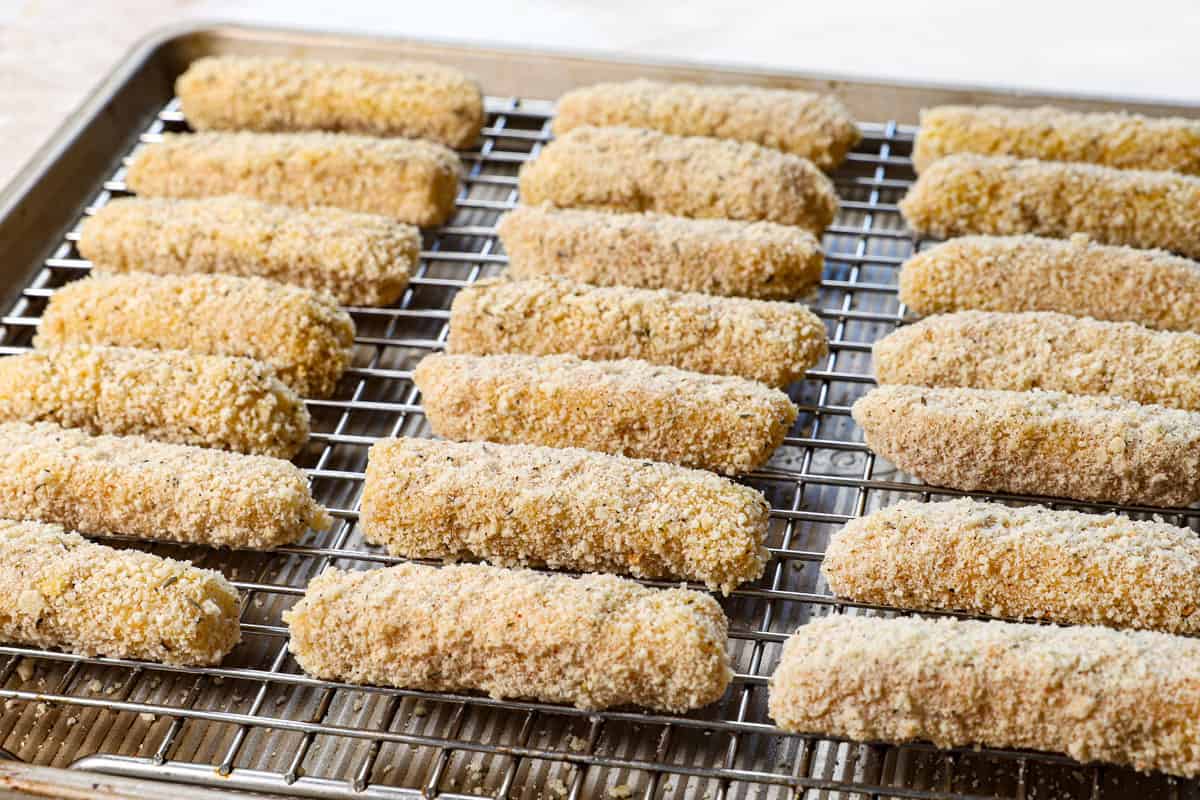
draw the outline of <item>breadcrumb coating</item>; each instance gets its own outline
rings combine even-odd
[[[266,202],[304,208],[328,206],[381,215],[421,226],[441,225],[453,214],[462,166],[455,152],[433,142],[405,139],[385,139],[337,133],[281,133],[211,132],[186,134],[164,134],[161,142],[145,145],[136,152],[126,174],[126,184],[139,195],[180,198],[192,198],[235,194]]]
[[[408,285],[410,272],[417,267],[421,243],[417,228],[379,215],[361,214],[323,206],[306,210],[266,204],[234,196],[195,199],[127,198],[112,200],[83,223],[77,248],[99,271],[124,273],[138,271],[162,275],[200,273],[222,273],[266,278],[328,293],[344,305],[387,306],[399,299]]]
[[[352,357],[355,328],[352,320],[328,295],[263,279],[217,274],[154,276],[142,272],[117,275],[94,274],[56,290],[44,310],[35,342],[39,349],[73,343],[190,351],[203,354],[249,357],[273,366],[281,380],[303,396],[324,397],[333,393],[342,374]]]
[[[574,449],[404,438],[380,441],[371,447],[362,498],[361,525],[366,541],[387,546],[390,553],[410,558],[481,558],[503,566],[546,566],[570,570],[627,573],[643,578],[680,578],[700,581],[725,593],[761,576],[769,553],[762,545],[768,528],[769,507],[759,492],[704,471]]]
[[[769,689],[769,713],[784,731],[825,734],[861,741],[906,742],[925,739],[940,747],[976,745],[1063,752],[1080,761],[1104,761],[1185,776],[1200,774],[1200,640],[1149,631],[1124,631],[1088,626],[1062,628],[1045,625],[964,620],[833,616],[803,625],[786,643]]]
[[[1179,118],[1154,118],[1123,112],[1072,112],[1052,107],[1021,109],[993,106],[941,106],[922,110],[918,135],[913,150],[914,167],[921,172],[939,158],[956,153],[1009,156],[1066,162],[1084,162],[1125,169],[1165,170],[1193,174],[1200,174],[1200,122]]]
[[[1107,322],[1049,312],[1006,313],[966,311],[934,316],[904,327],[875,342],[873,349],[874,374],[879,383],[1014,390],[1044,389],[1084,395],[1112,395],[1143,403],[1200,411],[1200,333],[1152,331],[1133,322]]]
[[[1063,240],[1026,236],[1001,237],[972,236],[953,239],[913,256],[902,267],[899,278],[899,299],[920,315],[975,309],[993,311],[1054,311],[1112,321],[1130,321],[1161,330],[1200,331],[1200,264],[1162,251],[1096,244],[1082,233]]]
[[[824,170],[837,167],[862,136],[841,100],[833,96],[795,90],[770,89],[747,86],[709,86],[681,83],[668,83],[641,79],[622,83],[601,83],[568,92],[558,99],[553,129],[557,136],[582,126],[622,126],[651,129],[674,135],[712,137],[751,142],[807,158]]]
[[[54,647],[82,655],[137,659],[180,665],[215,665],[240,641],[239,594],[220,573],[135,550],[118,550],[90,542],[55,525],[0,519],[0,641],[38,647]]]
[[[592,710],[629,705],[676,713],[712,703],[722,695],[733,674],[725,648],[727,621],[717,602],[707,594],[683,589],[657,590],[609,575],[588,575],[577,578],[481,565],[431,566],[401,564],[390,568],[351,572],[329,569],[310,582],[304,598],[283,616],[290,630],[290,649],[304,671],[319,678],[436,691],[482,691],[495,698],[522,698],[565,703]]]
[[[422,359],[413,376],[422,394],[425,412],[435,433],[449,439],[581,448],[634,458],[662,461],[729,474],[745,473],[764,465],[797,418],[797,410],[785,393],[741,378],[704,375],[634,360],[588,361],[572,356],[540,356],[514,355],[480,356],[434,354]]]
[[[700,137],[683,137],[627,127],[598,128],[589,126],[574,129],[547,145],[535,159],[522,165],[518,182],[522,203],[630,212],[651,211],[688,217],[770,221],[820,232],[833,221],[838,205],[832,182],[808,160],[750,143]]]
[[[337,62],[289,58],[223,56],[199,58],[177,79],[175,87],[186,119],[195,130],[247,130],[265,132],[323,130],[428,139],[459,149],[476,141],[484,122],[483,98],[479,86],[472,78],[455,68],[427,62]]]
[[[1193,531],[1158,522],[1132,520],[1127,517],[1052,510],[1036,506],[1017,508],[967,499],[935,503],[905,501],[849,522],[827,547],[821,571],[839,598],[916,610],[955,610],[1013,618],[1035,618],[1070,624],[1094,624],[1186,634],[1200,633],[1200,542]]]
[[[91,436],[82,431],[45,423],[30,424],[14,422],[0,424],[0,515],[57,523],[86,534],[122,535],[203,545],[260,549],[293,542],[309,528],[320,530],[332,524],[327,512],[314,501],[303,473],[289,462],[267,457],[151,441],[139,436]]]
[[[632,358],[707,374],[734,375],[781,387],[798,380],[828,352],[825,324],[803,305],[624,287],[597,287],[554,277],[517,281],[500,278],[481,281],[459,291],[452,303],[448,352],[479,354],[524,353],[536,355],[571,354],[590,359]]]
[[[248,359],[201,355],[180,351],[155,351],[130,348],[67,345],[0,358],[0,421],[49,421],[99,434],[140,434],[156,440],[290,458],[303,447],[309,435],[309,414],[297,394],[278,380],[268,366]]]
[[[627,214],[521,205],[500,219],[496,229],[509,259],[508,274],[516,279],[558,275],[599,286],[628,286],[770,300],[790,300],[809,294],[820,281],[824,262],[820,244],[812,234],[798,227],[773,223],[712,219],[699,220],[649,213]]]
[[[1147,248],[1161,248],[1192,257],[1200,256],[1200,178],[1165,172],[1124,170],[1093,165],[959,154],[937,160],[921,174],[898,206],[911,229],[940,238],[969,234],[1035,234],[1062,238],[1081,232],[1102,243]]]
[[[852,412],[870,448],[902,469],[930,483],[956,489],[1057,496],[1086,500],[1182,507],[1200,498],[1200,414],[1156,406],[1147,406],[1119,398],[1072,395],[1046,391],[1018,392],[965,388],[933,388],[893,385],[876,388],[855,403]]]

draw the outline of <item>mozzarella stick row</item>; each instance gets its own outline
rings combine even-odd
[[[634,458],[662,461],[729,474],[745,473],[764,465],[798,416],[796,408],[785,393],[745,379],[703,375],[634,360],[587,361],[571,356],[495,356],[431,355],[422,360],[413,375],[422,395],[425,412],[436,435],[449,439],[581,448]]]
[[[767,532],[769,507],[759,492],[703,471],[573,449],[405,438],[382,441],[371,447],[362,498],[361,523],[365,539],[405,558],[480,558],[505,566],[545,566],[575,570],[625,573],[644,578],[678,578],[696,580],[727,593],[741,583],[761,577],[768,554],[763,544]]]
[[[1137,114],[1072,112],[1052,107],[1021,109],[992,106],[939,106],[921,111],[920,127],[913,151],[914,165],[919,173],[940,157],[958,153],[971,153],[1066,162],[1084,162],[1125,169],[1164,170],[1200,175],[1200,122],[1179,118],[1152,118]]]
[[[112,200],[84,222],[78,243],[79,252],[99,270],[114,273],[143,272],[161,275],[216,273],[266,278],[328,293],[343,304],[373,306],[392,304],[401,296],[418,262],[421,242],[417,228],[379,215],[355,213],[327,207],[301,209],[266,204],[247,198],[228,196],[196,199],[130,198]]]
[[[49,423],[0,423],[0,515],[56,523],[86,534],[118,535],[224,547],[267,548],[297,540],[309,528],[327,528],[331,521],[324,509],[314,501],[303,473],[289,462],[273,458],[150,441],[139,436],[91,436],[77,429],[65,429]]]
[[[1152,331],[1132,322],[1106,322],[1048,312],[1003,313],[967,311],[931,317],[899,329],[873,344],[874,373],[879,383],[1012,390],[1044,389],[1084,395],[1112,395],[1143,403],[1200,411],[1200,333]]]
[[[821,569],[835,595],[856,601],[919,610],[950,610],[1017,618],[1034,618],[1069,624],[1092,624],[1187,634],[1200,633],[1200,541],[1194,531],[1158,522],[1132,520],[1126,517],[1051,510],[1036,506],[1017,508],[965,499],[937,503],[903,502],[849,522],[830,542]]]
[[[1185,776],[1200,774],[1200,640],[1147,631],[1121,631],[1088,626],[1062,628],[1043,625],[946,619],[881,618],[834,616],[804,625],[785,644],[769,688],[769,713],[784,731],[829,735],[863,741],[901,743],[925,739],[940,747],[977,745],[1063,752],[1080,761],[1104,761]]]
[[[1165,172],[1123,170],[1102,166],[961,154],[940,159],[925,170],[898,205],[910,227],[917,232],[943,238],[967,234],[1035,234],[1062,238],[1081,232],[1102,243],[1143,248],[1161,248],[1192,257],[1200,257],[1200,178]]]
[[[403,139],[386,139],[335,133],[286,133],[212,132],[188,134],[164,134],[161,141],[143,146],[134,155],[127,172],[126,183],[136,194],[154,197],[191,198],[237,194],[270,203],[307,208],[327,206],[380,215],[421,226],[440,225],[453,213],[462,167],[455,152],[432,142]]]
[[[238,592],[220,573],[134,550],[119,550],[92,543],[55,525],[0,519],[0,641],[43,648],[52,647],[83,655],[138,659],[181,665],[210,665],[218,663],[240,640]]]
[[[300,131],[323,130],[428,139],[453,147],[466,147],[475,141],[483,125],[484,113],[481,91],[475,80],[455,68],[424,62],[335,62],[289,58],[223,56],[197,59],[176,81],[175,88],[188,124],[196,130]]]
[[[920,315],[976,309],[990,311],[1053,311],[1111,321],[1130,321],[1161,330],[1200,331],[1200,264],[1159,250],[1144,250],[1093,243],[1084,233],[1062,240],[1025,236],[1000,237],[972,236],[953,239],[917,254],[904,263],[899,276],[899,299]]]
[[[682,83],[667,83],[642,79],[621,83],[601,83],[566,92],[558,101],[553,129],[560,136],[580,126],[622,126],[651,129],[674,135],[714,137],[754,143],[804,157],[826,170],[837,167],[860,138],[859,130],[841,102],[833,96],[795,90],[769,89],[747,86],[706,86]]]
[[[791,300],[810,293],[820,281],[824,261],[820,244],[812,234],[800,228],[772,223],[713,219],[697,219],[645,213],[628,214],[520,205],[501,219],[496,228],[509,259],[508,275],[519,279],[558,275],[599,286],[626,286],[774,300]]]
[[[757,145],[703,137],[684,137],[625,127],[600,128],[584,126],[554,140],[520,170],[519,187],[522,203],[533,205],[547,203],[553,206],[631,212],[657,212],[695,218],[725,218],[739,220],[764,220],[820,232],[832,222],[838,206],[832,183],[808,160]]]
[[[93,275],[56,290],[44,310],[35,342],[41,348],[75,343],[192,351],[203,354],[248,357],[273,366],[280,379],[302,396],[330,396],[351,359],[355,329],[352,319],[329,296],[263,279],[220,275],[155,276],[139,273],[119,275]]]
[[[535,355],[569,354],[589,359],[637,359],[701,373],[738,376],[781,388],[799,379],[828,352],[825,324],[803,305],[620,287],[599,287],[551,278],[515,281],[502,278],[481,281],[459,291],[451,307],[448,352],[486,355],[520,352]]]
[[[900,468],[932,484],[962,490],[1058,496],[1076,499],[1180,507],[1200,499],[1200,414],[1157,406],[1145,406],[1119,398],[1069,395],[1057,392],[1016,392],[963,388],[929,388],[894,385],[876,388],[854,404],[852,413],[871,449]]]
[[[725,647],[727,621],[717,602],[706,594],[682,589],[654,590],[615,576],[589,575],[578,578],[479,565],[436,567],[404,563],[390,568],[348,573],[331,568],[310,582],[304,598],[283,616],[290,630],[289,647],[302,669],[317,678],[436,691],[482,691],[495,698],[522,698],[571,704],[588,710],[630,705],[677,713],[712,703],[722,695],[733,674]]]
[[[180,351],[158,351],[83,345],[64,345],[0,359],[0,421],[49,421],[99,434],[141,434],[153,439],[291,459],[304,445],[309,435],[309,414],[297,394],[279,381],[268,366],[248,359],[201,355]]]

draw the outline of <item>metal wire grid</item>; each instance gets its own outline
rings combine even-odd
[[[864,139],[834,177],[843,202],[826,236],[826,274],[813,304],[831,335],[830,356],[791,391],[801,417],[769,465],[745,479],[771,501],[770,563],[763,579],[723,599],[737,675],[724,699],[685,717],[626,711],[591,713],[545,704],[349,685],[305,677],[288,655],[280,615],[324,567],[364,568],[398,562],[363,543],[354,525],[367,448],[380,436],[429,435],[410,374],[417,360],[445,344],[449,303],[457,289],[503,268],[493,223],[516,203],[516,170],[549,139],[550,103],[491,97],[481,147],[463,155],[468,171],[451,224],[426,234],[420,267],[403,299],[393,308],[351,308],[358,330],[355,359],[334,399],[307,401],[313,417],[313,441],[297,459],[339,524],[272,553],[229,552],[112,538],[121,546],[137,546],[222,570],[242,592],[244,641],[219,668],[182,668],[0,645],[0,745],[32,762],[316,797],[543,797],[880,798],[1199,796],[1196,784],[1114,768],[1081,767],[1063,756],[986,749],[942,751],[920,744],[896,747],[779,734],[766,715],[766,685],[786,635],[814,615],[889,611],[834,600],[817,571],[829,535],[847,520],[905,497],[931,498],[935,494],[869,453],[848,414],[850,404],[871,386],[869,344],[902,322],[906,312],[896,299],[896,269],[918,244],[904,228],[895,204],[913,178],[909,156],[913,130],[893,123],[863,125]],[[91,268],[75,248],[77,224],[35,275],[2,323],[2,353],[27,349],[47,297]],[[174,101],[161,110],[140,139],[150,142],[165,130],[187,129]],[[125,191],[121,168],[97,192],[87,214]],[[1200,510],[1173,510],[1179,524],[1194,523]]]

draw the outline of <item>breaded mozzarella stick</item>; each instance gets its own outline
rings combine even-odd
[[[1017,508],[965,499],[934,503],[905,501],[849,522],[829,543],[821,568],[835,595],[856,601],[919,610],[956,610],[996,616],[1036,618],[1069,624],[1094,624],[1186,634],[1200,633],[1200,541],[1194,531],[1152,521],[1135,521],[1126,517],[1051,510],[1037,506]]]
[[[49,423],[0,423],[0,515],[57,523],[86,534],[127,535],[141,538],[229,547],[266,548],[295,541],[309,528],[326,529],[331,518],[313,499],[303,473],[290,463],[279,459],[150,441],[139,436],[91,436],[77,429],[65,429]]]
[[[1069,395],[1057,392],[1017,392],[963,388],[929,388],[893,385],[876,388],[855,403],[851,414],[863,430],[868,447],[898,467],[934,485],[963,490],[1058,496],[1076,499],[1180,507],[1200,499],[1200,413],[1140,404],[1119,398]]]
[[[176,91],[188,123],[196,130],[295,131],[323,130],[428,139],[453,147],[465,147],[476,141],[484,121],[483,99],[478,84],[461,71],[447,66],[422,62],[369,63],[365,62],[336,62],[288,58],[222,56],[197,59],[176,81]]]
[[[620,287],[599,287],[553,278],[514,281],[500,278],[481,281],[459,291],[452,303],[448,352],[484,355],[511,353],[539,355],[570,354],[590,359],[633,358],[701,373],[739,376],[781,388],[799,379],[828,352],[825,324],[803,305]]]
[[[82,655],[137,659],[182,665],[209,665],[218,663],[240,640],[238,591],[218,572],[135,550],[118,550],[90,542],[55,525],[0,519],[0,641],[39,647],[54,647]]]
[[[67,427],[82,428],[94,434],[140,434],[156,440],[286,458],[294,456],[304,445],[309,435],[309,413],[296,393],[279,381],[271,367],[250,359],[202,355],[181,351],[161,351],[82,345],[66,345],[0,358],[0,421],[51,421]]]
[[[1105,322],[1049,312],[1006,313],[966,311],[932,317],[898,329],[873,344],[874,372],[879,383],[1014,390],[1043,389],[1085,395],[1112,395],[1143,403],[1200,411],[1200,334],[1153,331],[1131,322]]]
[[[760,578],[768,555],[763,543],[767,531],[769,507],[759,492],[704,471],[574,449],[406,438],[381,441],[371,447],[362,498],[361,522],[365,539],[406,558],[480,558],[505,566],[543,565],[574,570],[626,573],[643,578],[681,578],[700,581],[727,594],[740,583]]]
[[[157,276],[140,273],[118,275],[93,275],[56,290],[44,310],[35,343],[39,348],[73,343],[184,350],[205,354],[249,357],[266,363],[275,369],[282,381],[304,396],[324,397],[332,394],[352,355],[355,328],[352,319],[327,295],[263,279],[218,275]]]
[[[219,133],[163,134],[162,141],[146,145],[136,152],[125,176],[129,188],[141,196],[191,198],[237,194],[265,202],[300,207],[331,206],[353,211],[378,214],[420,226],[439,225],[452,215],[462,166],[455,152],[432,142],[403,139],[386,139],[335,133]]]
[[[912,256],[902,267],[899,279],[899,299],[920,315],[975,309],[991,311],[1054,311],[1112,321],[1130,321],[1161,330],[1200,331],[1200,264],[1162,251],[1096,244],[1080,233],[1064,240],[1025,236],[1002,237],[972,236],[953,239]]]
[[[1200,122],[1179,118],[1153,118],[1130,113],[1073,112],[1051,107],[1021,109],[992,106],[941,106],[922,110],[919,132],[912,152],[916,171],[922,171],[939,158],[956,153],[971,153],[1066,162],[1087,162],[1116,168],[1175,171],[1190,174],[1200,174]]]
[[[820,244],[812,234],[798,227],[772,223],[711,219],[695,220],[682,217],[642,213],[628,214],[520,205],[498,222],[497,230],[509,259],[508,275],[519,279],[558,275],[599,286],[626,286],[774,300],[791,300],[810,293],[821,279],[824,260]]]
[[[1165,172],[1123,170],[1100,166],[961,154],[940,159],[925,170],[898,205],[911,229],[940,238],[969,234],[1034,234],[1063,238],[1080,232],[1106,244],[1162,249],[1200,258],[1200,178]]]
[[[786,643],[769,691],[769,713],[782,730],[842,737],[860,741],[904,742],[927,739],[939,747],[977,745],[1063,752],[1080,761],[1105,761],[1190,777],[1200,772],[1200,640],[1147,631],[1121,631],[1088,626],[1062,628],[1044,625],[947,619],[881,618],[836,616],[803,625]]]
[[[674,135],[705,136],[751,142],[804,157],[826,170],[837,167],[861,137],[858,128],[842,103],[834,96],[801,91],[740,86],[710,86],[640,80],[618,83],[601,83],[567,92],[558,100],[553,128],[557,136],[581,126],[624,126],[657,130]]]
[[[425,411],[435,434],[454,440],[477,440],[556,447],[577,447],[640,459],[657,460],[729,474],[746,473],[765,464],[798,416],[796,408],[785,393],[741,378],[704,375],[634,360],[587,361],[571,356],[497,356],[431,355],[420,361],[413,377],[422,394]]]
[[[739,220],[764,220],[820,232],[832,222],[837,209],[837,198],[830,180],[808,160],[757,145],[703,137],[683,137],[627,127],[598,128],[587,126],[575,129],[550,143],[535,159],[521,166],[519,184],[522,203],[626,212],[650,211],[696,218],[725,218]]]
[[[319,678],[436,691],[482,691],[495,698],[526,698],[596,710],[630,704],[673,713],[710,704],[721,696],[733,675],[726,650],[727,621],[717,602],[706,594],[682,589],[656,590],[610,575],[588,575],[578,578],[479,565],[436,567],[402,564],[390,568],[348,573],[332,568],[310,582],[304,598],[283,616],[290,630],[289,648],[304,671]]]
[[[112,200],[83,223],[78,244],[79,252],[100,271],[124,273],[138,271],[162,275],[198,273],[219,273],[267,278],[328,293],[343,304],[371,306],[388,305],[400,298],[418,261],[421,243],[417,228],[379,215],[360,214],[326,207],[305,210],[265,204],[246,198],[227,196],[201,199],[127,198]]]

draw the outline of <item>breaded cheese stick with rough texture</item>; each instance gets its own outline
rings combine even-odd
[[[314,501],[304,474],[292,464],[279,459],[151,441],[139,436],[91,436],[78,429],[61,428],[50,423],[0,423],[0,515],[57,523],[86,534],[120,535],[214,546],[266,548],[295,541],[309,528],[327,528],[331,521],[324,509]]]
[[[577,578],[481,565],[435,567],[402,563],[391,568],[352,572],[329,569],[310,582],[304,598],[283,616],[290,630],[289,648],[304,671],[319,678],[436,691],[482,691],[495,698],[522,698],[571,704],[590,711],[628,704],[677,713],[712,703],[722,695],[733,675],[726,649],[727,621],[717,602],[707,594],[683,589],[657,590],[609,575],[588,575]]]
[[[876,388],[855,403],[851,411],[871,449],[904,470],[932,484],[962,490],[1057,496],[1085,500],[1181,507],[1200,499],[1200,414],[1109,397],[1079,396],[1047,391],[1018,392],[965,388],[932,388],[892,385]]]
[[[38,647],[53,647],[88,656],[140,659],[179,665],[215,665],[238,643],[240,636],[238,591],[217,571],[196,568],[191,564],[134,550],[119,550],[90,542],[55,525],[0,519],[0,641]]]
[[[195,130],[245,130],[265,132],[323,130],[428,139],[459,149],[475,142],[484,122],[483,98],[477,82],[456,68],[425,62],[338,62],[290,58],[222,56],[197,59],[176,81],[176,92],[189,125]]]
[[[729,474],[745,473],[764,465],[797,418],[797,410],[785,393],[742,378],[704,375],[634,360],[588,361],[572,356],[541,356],[513,355],[481,356],[436,354],[425,357],[414,371],[414,380],[421,391],[426,415],[436,435],[450,439],[582,448],[640,459],[662,461]]]
[[[769,507],[759,492],[704,471],[576,449],[403,438],[377,442],[370,451],[362,498],[361,523],[365,540],[406,558],[480,558],[504,566],[547,566],[558,569],[624,573],[643,578],[680,578],[699,581],[726,593],[761,576],[769,553],[763,545],[768,525]]]
[[[1200,257],[1200,178],[1165,172],[1124,170],[1093,165],[959,154],[940,159],[925,170],[898,205],[910,227],[920,233],[942,238],[970,234],[1033,234],[1063,238],[1081,232],[1102,243],[1143,248],[1161,248],[1192,257]]]
[[[291,459],[304,445],[309,435],[309,414],[299,396],[279,380],[269,366],[249,359],[202,355],[181,351],[161,351],[82,345],[66,345],[0,358],[0,421],[51,421],[67,427],[82,428],[94,434],[139,434],[157,440]]]
[[[942,748],[973,745],[1063,752],[1080,761],[1104,761],[1185,776],[1200,774],[1200,640],[1149,631],[1120,631],[1094,626],[1061,627],[993,621],[833,616],[803,625],[784,645],[780,663],[771,679],[768,709],[777,726],[788,732],[816,733],[862,741],[905,742],[925,739]]]
[[[587,126],[575,129],[547,145],[535,159],[523,165],[518,179],[522,203],[625,212],[656,212],[695,218],[722,218],[753,221],[764,220],[820,232],[831,223],[839,206],[832,182],[808,160],[750,143],[700,137],[685,137],[626,127],[599,128]]]
[[[116,275],[92,275],[56,290],[45,308],[35,342],[41,348],[73,343],[184,350],[205,354],[249,357],[272,366],[281,380],[303,396],[325,397],[333,393],[341,376],[352,357],[355,325],[328,295],[263,279],[222,275],[157,276],[140,273]]]
[[[405,139],[387,139],[336,133],[281,133],[211,132],[187,134],[163,134],[162,141],[145,145],[135,153],[126,175],[127,186],[139,195],[178,198],[242,195],[265,202],[300,207],[331,206],[353,211],[378,214],[420,226],[441,225],[453,213],[462,167],[456,153],[434,142]]]
[[[501,218],[496,228],[509,259],[508,275],[519,279],[558,275],[599,286],[626,286],[774,300],[791,300],[811,293],[821,279],[824,260],[820,244],[812,234],[798,227],[772,223],[709,219],[699,220],[649,213],[627,214],[521,205]]]
[[[481,281],[458,291],[451,308],[448,352],[484,355],[512,353],[539,355],[571,354],[590,359],[632,358],[707,374],[734,375],[781,388],[800,378],[828,352],[825,324],[803,305],[624,287],[597,287],[564,279],[546,278],[517,281],[500,278]]]
[[[964,499],[933,503],[905,501],[849,522],[829,543],[821,569],[835,595],[855,601],[918,610],[954,610],[1005,617],[1042,619],[1067,624],[1094,624],[1186,634],[1200,633],[1200,543],[1194,531],[1159,522],[1131,520],[1127,517],[1052,510],[1038,506],[1018,508]]]
[[[1160,250],[1142,250],[1094,243],[1083,233],[1063,240],[1026,236],[999,237],[973,236],[952,239],[917,254],[904,263],[899,276],[899,299],[920,315],[976,309],[991,311],[1054,311],[1112,321],[1130,321],[1161,330],[1200,331],[1200,264]]]
[[[355,213],[328,207],[301,209],[266,204],[246,198],[228,196],[198,199],[126,198],[111,201],[83,223],[77,248],[100,271],[115,273],[138,271],[162,275],[201,273],[217,273],[266,278],[328,293],[343,304],[369,306],[389,305],[399,299],[408,285],[410,272],[417,267],[421,243],[417,228],[379,215]]]
[[[874,371],[878,383],[1013,390],[1044,389],[1082,395],[1112,395],[1142,403],[1200,411],[1200,333],[1153,331],[1135,323],[1099,321],[1050,312],[1009,313],[966,311],[929,317],[917,323],[901,327],[873,344]]]
[[[1181,118],[1154,118],[1122,112],[1074,112],[1052,107],[1022,109],[993,106],[957,106],[949,105],[923,109],[920,115],[920,126],[913,152],[914,167],[921,172],[938,158],[957,153],[971,153],[1066,162],[1084,162],[1125,169],[1162,170],[1200,175],[1200,122]]]
[[[807,158],[824,170],[837,167],[862,136],[842,102],[832,95],[792,90],[739,86],[711,86],[640,79],[621,83],[600,83],[567,92],[558,99],[553,129],[557,136],[582,126],[623,126],[656,130],[675,135],[702,136],[751,142]]]

